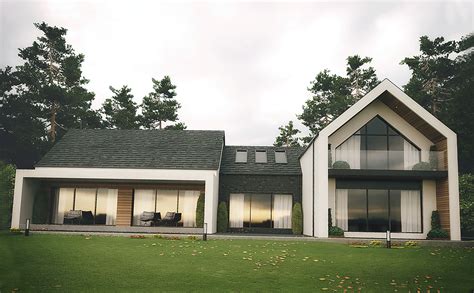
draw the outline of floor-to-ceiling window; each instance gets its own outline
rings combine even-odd
[[[419,182],[383,182],[379,181],[375,182],[365,181],[343,181],[337,182],[336,195],[336,225],[346,231],[353,232],[384,232],[388,230],[393,232],[422,233],[422,228],[421,190]]]
[[[134,192],[133,224],[138,226],[143,224],[140,218],[143,212],[149,212],[160,213],[161,217],[162,218],[166,217],[167,213],[180,213],[182,218],[178,221],[179,226],[188,227],[196,227],[196,209],[199,196],[201,192],[196,190],[172,190],[150,189],[136,189]]]
[[[419,149],[383,120],[377,116],[370,121],[335,149],[335,161],[344,161],[348,163],[351,169],[371,169],[394,170],[410,170],[421,160],[421,153]]]
[[[99,188],[57,188],[54,193],[52,222],[56,224],[85,224],[108,225],[115,225],[117,205],[117,189]]]
[[[291,227],[292,195],[286,194],[230,194],[229,207],[229,222],[230,228],[265,228],[286,229],[290,229]]]

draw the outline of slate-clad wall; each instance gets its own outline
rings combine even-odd
[[[227,203],[229,202],[229,194],[234,193],[259,193],[268,194],[272,193],[287,194],[293,194],[293,202],[301,202],[302,190],[302,179],[300,175],[227,175],[221,174],[219,181],[219,202],[224,201]]]

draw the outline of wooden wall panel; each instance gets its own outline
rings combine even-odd
[[[447,145],[447,139],[444,139],[436,143],[436,151],[438,151],[438,167],[442,169],[447,170],[448,166],[448,162]]]
[[[133,189],[129,188],[120,188],[118,191],[117,205],[117,209],[116,226],[131,226],[132,217],[133,199]]]
[[[387,91],[381,94],[380,99],[386,105],[405,120],[411,125],[433,142],[436,143],[446,138],[445,137],[413,111]]]
[[[443,179],[437,180],[436,185],[436,201],[437,209],[439,213],[441,222],[441,227],[449,232],[450,230],[449,204],[449,196],[448,181],[448,177]]]

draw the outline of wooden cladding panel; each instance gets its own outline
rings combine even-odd
[[[437,180],[436,185],[436,201],[437,209],[439,213],[441,222],[441,227],[449,232],[450,230],[450,226],[449,203],[449,194],[448,177],[443,179]]]
[[[133,198],[133,189],[129,188],[119,188],[118,191],[117,205],[117,209],[116,226],[130,226],[132,218]]]
[[[446,171],[448,167],[448,163],[447,144],[447,139],[444,139],[436,143],[436,151],[438,151],[438,167],[443,168],[444,168]]]
[[[445,137],[413,111],[388,92],[385,92],[380,95],[380,100],[385,104],[392,110],[400,116],[411,125],[433,142],[436,143],[445,139]]]

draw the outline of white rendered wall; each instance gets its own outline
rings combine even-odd
[[[58,168],[43,167],[32,170],[17,170],[16,175],[14,197],[14,201],[12,213],[12,228],[19,228],[25,219],[32,216],[32,210],[36,185],[35,182],[39,179],[68,179],[121,180],[140,180],[201,181],[205,182],[205,208],[204,219],[208,226],[208,233],[215,233],[217,229],[217,209],[219,172],[216,170],[172,170],[140,169],[72,168]]]
[[[308,236],[312,236],[313,222],[312,208],[313,200],[312,192],[313,174],[312,167],[313,169],[313,157],[312,159],[313,151],[313,145],[311,145],[300,159],[300,163],[302,171],[302,198],[303,220],[303,234]]]
[[[32,217],[34,201],[34,197],[38,188],[38,182],[36,179],[32,179],[22,178],[19,174],[22,170],[16,170],[15,185],[12,213],[11,228],[19,229],[20,225],[24,226],[27,218],[31,219]]]
[[[336,215],[335,217],[336,207],[335,195],[336,187],[336,179],[332,178],[329,178],[328,183],[328,208],[332,209],[331,210],[332,222],[333,226],[336,226]]]
[[[315,180],[315,188],[314,197],[315,203],[314,207],[315,211],[314,222],[315,237],[324,238],[328,238],[328,196],[329,192],[328,187],[328,136],[321,135],[314,141],[315,153],[315,172],[314,176]]]

